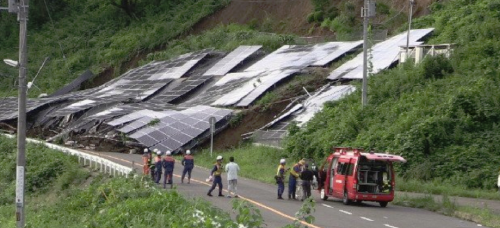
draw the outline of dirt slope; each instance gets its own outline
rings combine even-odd
[[[330,35],[334,33],[326,29],[318,28],[312,24],[306,23],[307,15],[314,11],[310,0],[233,0],[227,7],[208,17],[193,27],[193,33],[197,34],[207,29],[210,29],[219,25],[224,25],[232,23],[256,25],[260,28],[277,33],[295,34],[302,36],[307,36]]]

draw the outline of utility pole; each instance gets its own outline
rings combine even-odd
[[[368,30],[369,18],[375,16],[375,3],[370,0],[364,0],[364,6],[362,9],[363,24],[363,37],[364,41],[363,46],[363,70],[362,93],[362,105],[363,107],[367,105],[368,101],[367,100],[367,83],[368,65],[367,61],[368,49]]]
[[[406,59],[410,58],[409,57],[409,46],[410,34],[412,21],[413,7],[415,5],[415,1],[414,0],[410,0],[409,3],[409,11],[408,28],[407,35],[406,52]]]
[[[9,13],[17,13],[18,20],[20,24],[19,43],[19,60],[17,66],[19,70],[18,108],[17,139],[17,155],[16,178],[16,196],[15,200],[16,208],[16,219],[17,227],[21,228],[25,227],[25,199],[24,195],[25,191],[25,169],[26,161],[25,157],[26,135],[26,107],[27,85],[26,81],[27,67],[27,26],[29,11],[29,0],[8,0],[8,8],[0,7],[0,10],[8,10]],[[7,64],[10,61],[6,61]]]

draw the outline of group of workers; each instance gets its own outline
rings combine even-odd
[[[310,169],[304,158],[290,168],[286,168],[286,159],[281,159],[275,176],[278,187],[277,195],[277,199],[284,199],[283,195],[285,188],[285,176],[289,170],[288,189],[288,199],[296,199],[296,189],[299,177],[302,181],[301,184],[303,193],[301,201],[311,196],[311,185],[315,176],[318,178],[317,173]],[[162,158],[163,153],[155,148],[152,152],[146,148],[143,155],[143,171],[144,175],[151,175],[152,180],[159,185],[163,175],[163,186],[165,189],[168,184],[172,189],[173,182],[172,178],[175,165],[175,160],[172,155],[171,151],[166,151],[164,157]],[[211,197],[214,189],[218,186],[218,196],[223,197],[222,191],[223,187],[221,175],[224,169],[227,173],[229,198],[232,196],[238,199],[237,188],[237,180],[240,169],[237,163],[234,162],[234,157],[230,157],[230,161],[225,167],[222,165],[223,157],[217,155],[216,162],[211,170],[210,175],[207,181],[212,183],[207,195]],[[192,170],[194,167],[194,159],[191,154],[190,150],[186,150],[181,163],[184,167],[181,178],[181,183],[183,183],[187,173],[187,183],[190,184]]]
[[[288,182],[288,199],[296,199],[296,188],[299,177],[302,181],[301,184],[303,193],[301,201],[308,198],[311,196],[311,185],[315,176],[318,178],[317,173],[310,169],[308,163],[303,159],[298,162],[294,164],[292,168],[286,168],[286,160],[281,158],[277,171],[275,178],[278,186],[277,199],[284,199],[282,195],[283,195],[285,187],[285,178],[286,172],[290,171]]]
[[[150,174],[153,181],[158,184],[160,183],[162,176],[164,173],[163,183],[163,187],[166,188],[167,184],[173,185],[173,173],[175,165],[175,160],[172,155],[171,151],[166,151],[164,157],[162,158],[163,153],[156,149],[152,150],[155,156],[146,148],[143,155],[143,172],[145,176]],[[191,178],[191,173],[194,166],[194,159],[191,154],[190,150],[187,150],[183,158],[181,163],[184,167],[182,174],[181,183],[185,183],[184,182],[185,177],[187,173],[187,182],[189,185]]]

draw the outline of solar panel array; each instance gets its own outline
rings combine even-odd
[[[157,63],[154,65],[161,65],[160,69],[154,74],[149,77],[148,80],[172,79],[176,79],[180,78],[199,62],[201,60],[206,57],[210,50],[205,50],[200,52],[194,53],[190,53],[182,55],[176,59],[172,61],[166,61]]]
[[[399,50],[400,52],[400,46],[406,45],[407,39],[407,32],[405,32],[374,45],[371,52],[372,57],[370,60],[373,65],[373,69],[371,73],[375,74],[384,69],[388,68],[393,63],[398,60]],[[353,59],[347,62],[336,69],[328,76],[328,79],[334,80],[342,78],[345,79],[363,79],[363,53],[361,53]],[[422,43],[417,41],[433,31],[433,29],[415,29],[410,31],[410,45],[418,45]]]
[[[13,97],[10,97],[6,98],[0,98],[0,121],[8,120],[17,118],[18,114],[18,98]],[[38,108],[42,106],[50,104],[56,102],[60,100],[60,98],[42,98],[40,99],[27,99],[26,107],[26,111],[29,112]]]
[[[167,113],[165,117],[160,118],[158,122],[154,124],[149,124],[133,133],[129,135],[131,138],[135,139],[146,147],[155,148],[164,151],[169,150],[173,151],[190,142],[204,132],[209,129],[210,126],[208,122],[209,117],[214,116],[218,122],[229,116],[232,111],[225,109],[215,108],[207,106],[197,106],[181,111],[174,111]]]
[[[212,67],[203,74],[203,76],[221,76],[225,75],[236,66],[241,62],[260,49],[263,46],[259,45],[257,46],[240,46],[234,50],[218,62]]]
[[[211,79],[212,78],[208,77],[192,76],[194,77],[190,77],[186,80],[180,83],[180,85],[173,88],[167,91],[164,91],[157,95],[149,101],[152,103],[167,103],[172,102],[186,95]]]

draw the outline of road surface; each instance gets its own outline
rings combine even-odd
[[[390,204],[385,208],[379,207],[378,203],[363,203],[359,205],[343,205],[340,199],[330,199],[326,201],[321,200],[317,191],[313,191],[313,196],[316,201],[314,216],[315,220],[313,224],[302,223],[313,228],[321,227],[328,228],[441,228],[468,228],[482,226],[478,224],[442,215],[425,210],[398,206]],[[301,201],[289,200],[277,200],[277,186],[239,177],[238,184],[238,193],[241,199],[246,200],[255,205],[261,211],[266,227],[281,227],[293,223],[295,214],[302,205]],[[197,167],[193,169],[191,184],[180,184],[180,176],[183,168],[178,160],[174,172],[174,184],[180,193],[188,197],[196,197],[205,199],[217,207],[233,215],[231,198],[217,197],[218,189],[212,192],[213,198],[206,195],[211,184],[204,181],[209,175],[208,169]],[[142,172],[142,160],[141,155],[106,152],[96,152],[82,151],[103,157],[123,165],[132,166],[132,161],[137,172]],[[227,182],[223,173],[223,180],[224,188],[228,187]],[[286,185],[285,196],[287,191]]]

